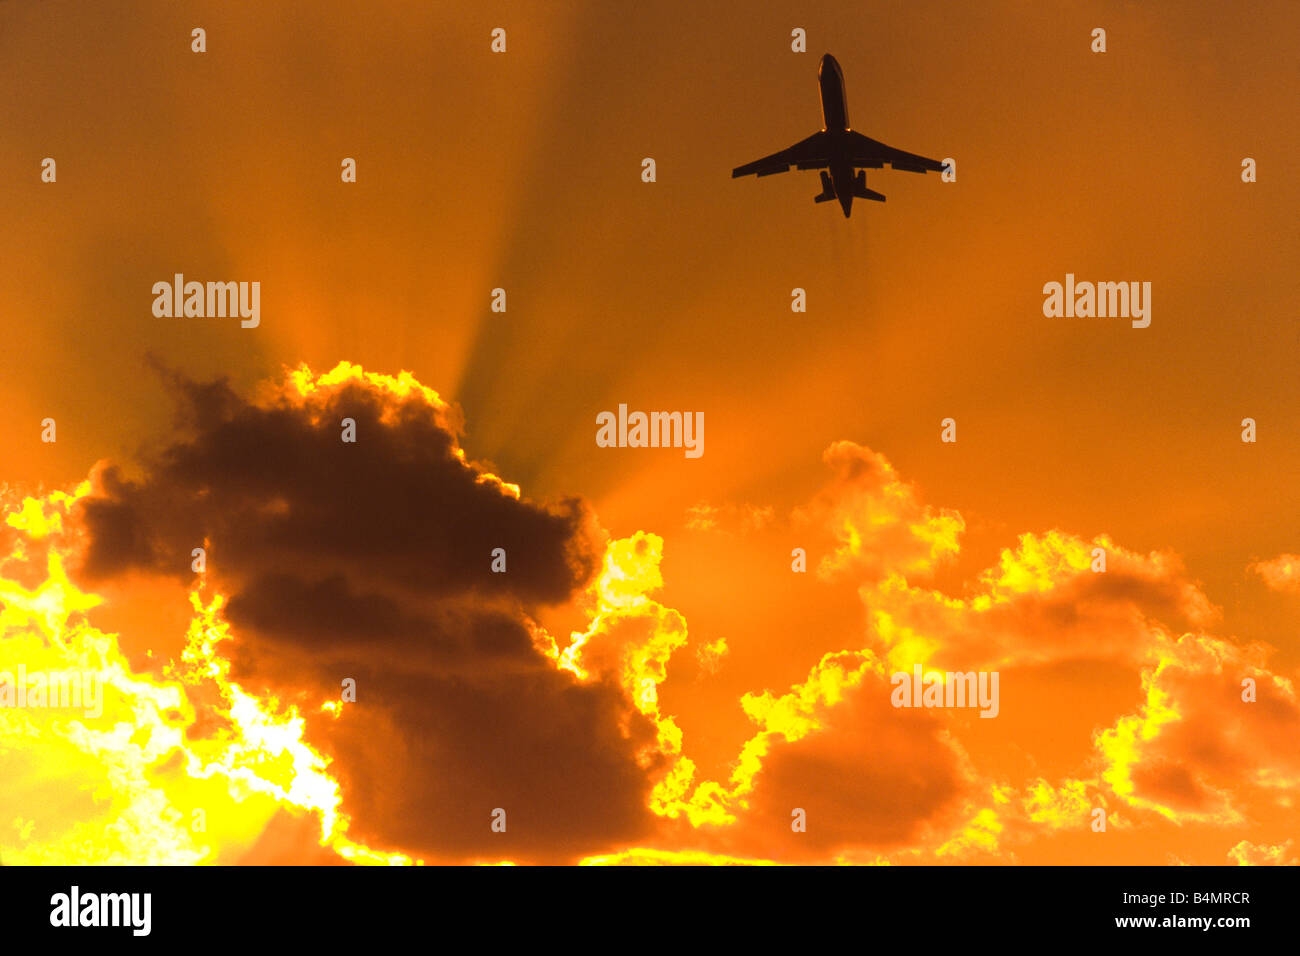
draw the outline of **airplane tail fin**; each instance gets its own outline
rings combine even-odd
[[[858,198],[868,199],[882,202],[886,202],[886,197],[882,194],[867,188],[865,170],[859,170],[854,180],[854,196]]]

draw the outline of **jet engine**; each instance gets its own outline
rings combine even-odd
[[[861,168],[856,174],[853,183],[854,197],[868,199],[883,202],[887,199],[883,194],[874,191],[867,188],[865,170]]]
[[[822,185],[822,193],[815,197],[815,202],[820,203],[835,199],[836,195],[830,174],[823,169],[820,174]]]

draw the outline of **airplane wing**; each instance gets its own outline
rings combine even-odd
[[[880,168],[887,162],[893,169],[921,173],[928,171],[942,172],[946,167],[943,163],[915,154],[896,149],[859,133],[852,132],[852,164],[857,167]]]
[[[745,165],[735,168],[732,173],[733,178],[754,174],[760,177],[788,171],[792,165],[802,169],[817,169],[827,166],[826,135],[824,131],[820,131],[790,147]]]

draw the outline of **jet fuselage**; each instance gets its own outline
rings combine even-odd
[[[850,213],[853,197],[853,178],[854,172],[848,135],[849,127],[843,74],[837,60],[829,53],[822,57],[818,75],[825,131],[829,139],[829,162],[827,167],[836,195],[846,216]]]

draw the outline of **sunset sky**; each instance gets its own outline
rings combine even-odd
[[[683,3],[210,3],[0,2],[0,279],[6,340],[0,352],[0,671],[95,669],[109,682],[103,716],[0,707],[0,858],[5,862],[266,862],[1297,863],[1300,784],[1300,304],[1295,3]],[[842,64],[852,127],[893,146],[956,163],[956,182],[886,169],[866,173],[888,202],[815,205],[815,172],[732,181],[729,171],[820,129],[816,66],[826,51]],[[1000,714],[891,707],[891,673],[999,671]],[[177,273],[198,281],[260,281],[261,321],[154,316],[152,285]],[[619,408],[704,413],[704,451],[597,447],[596,415]],[[1151,320],[1044,317],[1044,283],[1078,280],[1151,282]],[[339,441],[342,417],[358,422],[357,443]],[[506,574],[489,571],[494,547],[509,554]],[[340,181],[342,158],[356,158],[357,182]],[[343,678],[357,680],[356,702],[338,701]]]

